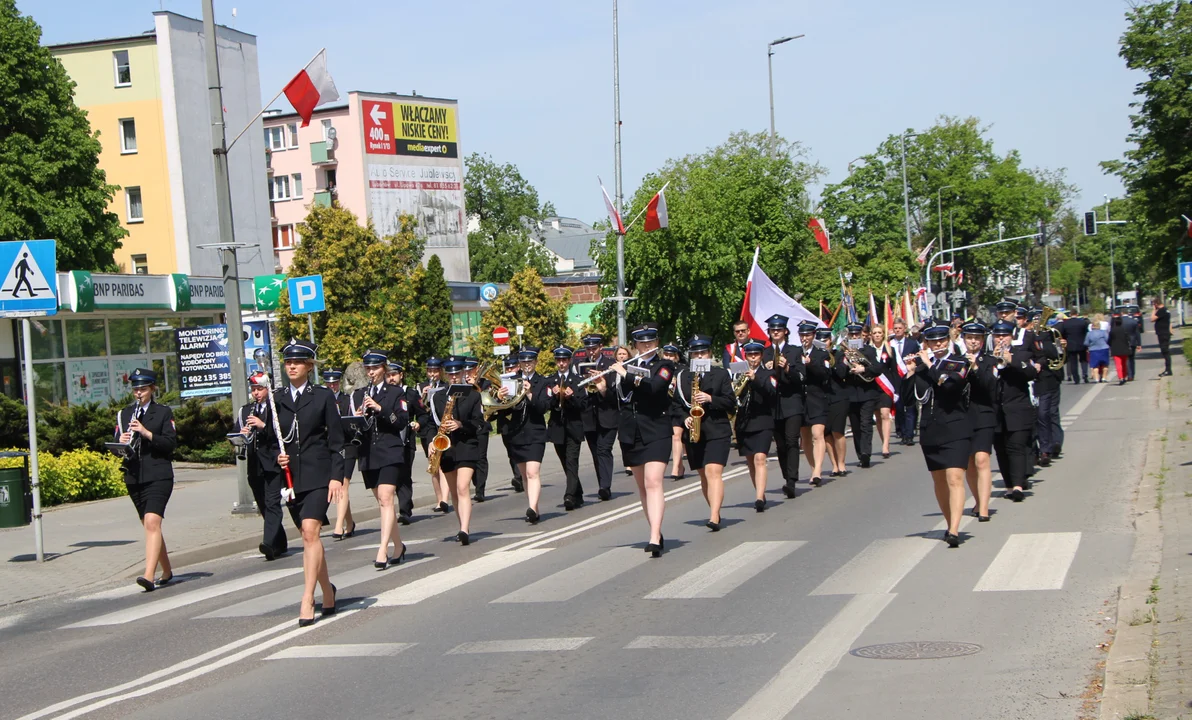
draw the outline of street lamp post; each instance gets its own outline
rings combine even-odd
[[[1117,306],[1116,287],[1116,280],[1114,260],[1114,246],[1112,233],[1109,237],[1110,243],[1111,295],[1111,301],[1109,309],[1112,313],[1113,308]],[[1110,212],[1109,199],[1107,195],[1103,195],[1105,201],[1106,223],[1110,223]]]
[[[908,132],[904,132],[900,137],[901,163],[903,187],[906,239],[908,252],[912,250],[909,208],[909,197],[907,177],[906,160],[905,141],[907,137],[914,137],[918,133]]]
[[[945,185],[937,190],[937,208],[938,230],[941,246],[943,245],[942,226],[942,190],[947,189],[954,188],[954,185]]]
[[[799,35],[786,37],[775,40],[767,44],[767,56],[769,87],[770,132],[770,155],[774,156],[776,139],[774,100],[772,66],[773,50],[774,46],[804,37],[804,33]]]

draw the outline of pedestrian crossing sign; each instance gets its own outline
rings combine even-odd
[[[0,242],[0,266],[6,273],[0,285],[0,317],[22,317],[55,314],[58,310],[56,264],[56,240],[30,240],[20,241]]]

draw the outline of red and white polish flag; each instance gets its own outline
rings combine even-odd
[[[302,119],[301,127],[308,127],[314,109],[319,106],[338,99],[339,95],[334,83],[326,68],[325,48],[286,85],[283,92]]]
[[[623,222],[603,184],[598,175],[598,181],[600,184],[607,211],[614,230],[619,234],[624,235],[626,231]]]
[[[952,274],[954,266],[950,261],[949,263],[938,264],[933,267],[933,271],[942,272],[946,274]]]
[[[781,314],[789,318],[789,325],[793,327],[803,320],[815,322],[820,327],[826,327],[824,321],[808,310],[781,290],[765,273],[758,264],[759,248],[755,253],[750,273],[747,280],[746,289],[740,319],[750,325],[750,336],[756,338],[766,338],[768,334],[765,323],[768,318],[775,314]]]
[[[927,263],[930,251],[936,241],[934,238],[921,252],[917,257],[916,260],[920,265],[926,265]]]
[[[645,213],[644,231],[649,232],[668,227],[668,217],[667,206],[664,193],[666,188],[665,184],[654,197],[650,201],[647,205]]]
[[[812,230],[814,236],[817,242],[824,253],[829,253],[830,249],[830,236],[825,223],[822,218],[810,217],[808,223],[808,228]]]

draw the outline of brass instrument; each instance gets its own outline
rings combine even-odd
[[[863,366],[866,372],[872,371],[873,363],[864,354],[859,348],[855,350],[849,347],[846,342],[842,347],[847,364],[851,367],[853,365],[858,364]],[[865,382],[874,382],[877,377],[866,377],[863,373],[858,376]]]
[[[480,391],[480,397],[485,421],[490,421],[498,413],[512,408],[519,404],[524,398],[526,393],[525,385],[520,383],[518,392],[503,401],[499,398],[499,393],[502,383],[502,379],[495,362],[486,362],[477,372],[475,386],[480,390],[479,384],[480,378],[489,379],[490,387],[484,391]]]
[[[702,419],[706,412],[704,408],[700,404],[695,402],[695,397],[700,391],[700,374],[692,373],[691,406],[689,413],[691,419],[690,438],[690,442],[694,443],[698,443],[700,439],[701,425]]]
[[[1053,337],[1053,342],[1059,350],[1059,358],[1048,361],[1048,366],[1051,371],[1060,371],[1064,368],[1067,358],[1067,349],[1062,342],[1062,333],[1054,327],[1046,323],[1055,312],[1053,307],[1045,306],[1039,320],[1041,329],[1050,331]]]
[[[451,441],[448,435],[443,429],[443,424],[452,419],[456,396],[452,395],[447,400],[437,433],[432,439],[428,446],[430,454],[428,472],[432,477],[437,477],[440,469],[442,456],[451,446]]]

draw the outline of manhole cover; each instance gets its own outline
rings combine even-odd
[[[982,650],[982,646],[970,643],[952,642],[927,641],[923,642],[904,642],[890,643],[861,647],[850,651],[851,655],[862,658],[873,659],[899,660],[937,659],[966,656],[978,653]]]

